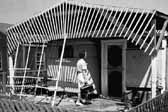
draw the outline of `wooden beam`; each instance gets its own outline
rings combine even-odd
[[[39,45],[38,43],[38,45],[32,44],[30,46],[33,47],[43,47],[43,45]],[[21,44],[21,46],[28,47],[29,45],[29,44]],[[47,47],[47,45],[44,45],[44,47]]]
[[[160,56],[161,60],[161,65],[162,63],[161,67],[162,65],[161,69],[162,81],[162,85],[163,89],[161,91],[162,94],[165,90],[166,88],[166,52],[167,42],[165,38],[163,41],[162,39],[162,48],[164,48],[160,51],[161,53],[161,58]]]
[[[29,45],[27,56],[25,67],[26,69],[24,71],[23,80],[22,81],[22,85],[20,93],[20,99],[21,99],[23,91],[24,84],[25,82],[25,78],[27,71],[28,64],[30,51],[31,47]],[[29,43],[30,45],[32,44],[30,43]]]
[[[166,47],[166,75],[165,79],[166,77],[166,82],[165,89],[168,90],[168,49]]]
[[[14,74],[14,70],[13,67],[14,69],[13,64],[13,60],[12,56],[9,56],[9,60],[8,58],[9,62],[9,72],[10,78],[9,83],[11,86],[11,93],[14,94],[14,85],[13,87],[14,83],[14,79],[13,81]]]
[[[52,106],[54,106],[57,93],[58,86],[58,82],[60,77],[61,68],[62,66],[62,62],[64,54],[65,47],[66,43],[67,36],[65,33],[64,38],[64,42],[63,43],[61,55],[59,65],[58,74],[56,78],[57,80],[55,85],[55,89],[53,99],[51,103]]]
[[[156,89],[157,85],[156,87],[157,79],[157,57],[156,56],[152,56],[152,60],[151,64],[152,62],[151,66],[151,70],[152,68],[151,73],[151,78],[152,84],[151,86],[152,90],[151,88],[152,92],[152,98],[156,97]]]
[[[161,44],[162,40],[164,36],[164,33],[166,29],[168,22],[168,21],[167,19],[164,23],[163,27],[162,28],[160,36],[155,49],[157,50],[155,51],[158,51]]]

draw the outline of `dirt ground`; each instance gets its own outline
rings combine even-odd
[[[97,98],[91,100],[91,104],[86,105],[78,106],[75,104],[76,98],[74,98],[66,97],[61,100],[60,96],[59,98],[58,96],[55,101],[55,105],[56,104],[60,103],[59,104],[58,106],[62,108],[71,109],[72,109],[78,112],[80,111],[84,112],[82,111],[89,112],[118,112],[118,111],[123,109],[124,108],[124,104],[118,99],[113,99],[115,98],[111,99]],[[52,98],[51,97],[43,96],[35,96],[37,97],[32,96],[28,96],[23,99],[26,100],[30,102],[33,102],[37,104],[44,104],[51,105]]]

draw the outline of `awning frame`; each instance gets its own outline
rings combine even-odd
[[[152,23],[156,16],[157,10],[150,10],[133,8],[129,8],[117,7],[105,5],[90,4],[81,2],[66,0],[62,0],[52,7],[32,17],[9,28],[7,32],[8,50],[9,55],[15,51],[17,47],[18,43],[23,44],[31,42],[43,42],[43,40],[50,41],[64,38],[64,28],[67,35],[67,39],[70,38],[82,38],[93,37],[91,38],[122,37],[134,43],[135,41],[135,45],[140,45],[140,49],[144,48],[144,52],[148,52],[149,55],[151,55],[155,49],[153,45],[154,41],[156,37],[153,32],[154,32],[156,25]],[[66,26],[63,25],[66,24]]]

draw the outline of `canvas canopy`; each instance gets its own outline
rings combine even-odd
[[[47,42],[53,40],[63,39],[65,36],[67,39],[82,38],[123,38],[129,40],[139,46],[139,48],[144,50],[144,51],[151,55],[154,50],[157,43],[156,27],[157,25],[155,19],[157,15],[157,11],[155,10],[138,9],[134,8],[128,8],[100,5],[90,4],[81,2],[65,0],[59,2],[52,7],[36,15],[9,28],[7,32],[8,50],[9,55],[14,52],[19,44],[32,43],[40,43]]]

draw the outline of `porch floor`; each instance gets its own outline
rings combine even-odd
[[[79,106],[78,107],[75,103],[76,98],[67,97],[63,99],[62,99],[58,106],[62,108],[73,110],[78,112],[82,111],[81,112],[85,111],[86,112],[118,112],[118,111],[123,109],[124,107],[123,101],[122,103],[120,100],[120,99],[111,98],[111,99],[98,98],[94,99],[91,100],[91,104],[87,105]],[[34,97],[28,96],[30,97],[26,97],[25,100],[30,101],[32,100],[33,101],[38,104],[44,104],[51,105],[51,97],[39,96]],[[55,102],[57,104],[60,100],[62,98],[58,97]]]

